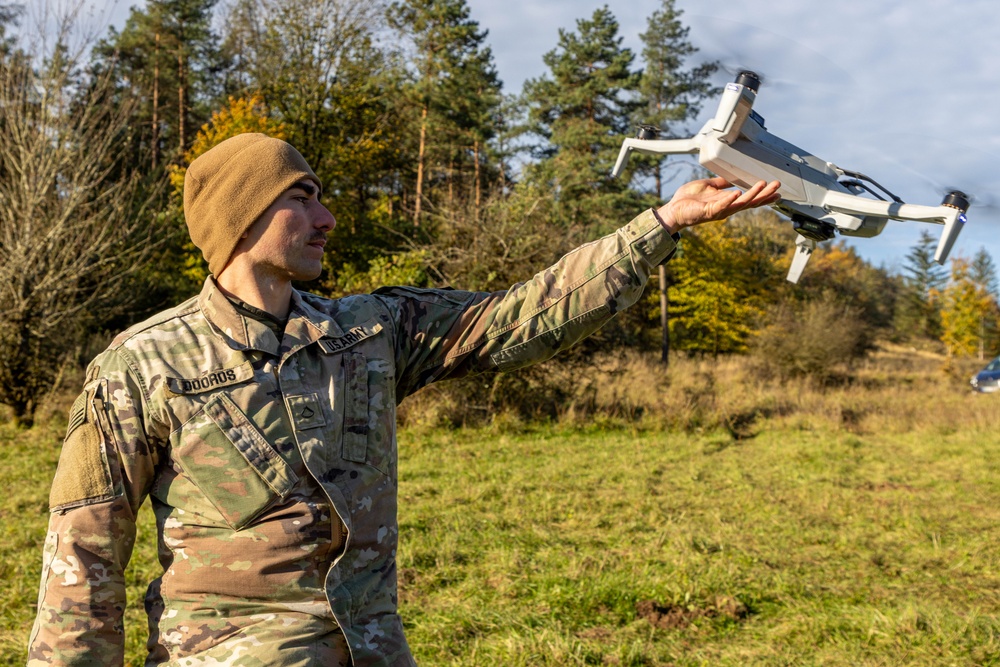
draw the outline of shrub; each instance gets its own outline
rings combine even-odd
[[[847,305],[828,293],[818,299],[795,305],[777,304],[768,312],[770,324],[760,331],[754,346],[754,355],[764,369],[782,377],[809,376],[822,380],[831,379],[839,369],[865,356],[872,346],[871,330],[864,320],[860,308]]]

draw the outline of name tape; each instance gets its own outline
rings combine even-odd
[[[253,378],[254,374],[252,366],[249,361],[235,367],[213,370],[194,378],[186,378],[166,377],[167,388],[175,394],[195,394],[218,388],[241,383]]]

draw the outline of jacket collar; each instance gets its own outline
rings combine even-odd
[[[256,320],[242,316],[218,287],[213,277],[209,275],[198,298],[199,307],[213,329],[225,338],[231,348],[243,350],[257,350],[276,356],[284,357],[324,337],[337,338],[343,336],[342,328],[329,316],[315,309],[303,299],[300,292],[293,288],[291,309],[283,340],[279,341],[269,328]]]

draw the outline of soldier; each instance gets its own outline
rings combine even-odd
[[[333,301],[295,290],[291,282],[318,278],[326,236],[336,221],[320,201],[323,186],[301,155],[284,141],[246,133],[223,142],[193,162],[185,178],[184,211],[191,238],[206,257],[211,273],[199,295],[122,333],[89,366],[83,392],[72,406],[66,438],[52,488],[37,617],[30,640],[29,665],[122,665],[123,657],[124,570],[135,542],[137,510],[148,495],[156,515],[161,573],[146,593],[149,632],[147,665],[314,666],[414,665],[396,609],[397,488],[395,407],[405,396],[434,381],[488,371],[507,371],[544,360],[577,342],[638,299],[651,269],[672,256],[680,229],[775,201],[778,183],[759,183],[742,195],[722,179],[699,180],[682,187],[667,206],[645,212],[613,234],[575,250],[529,281],[497,294],[393,287]]]

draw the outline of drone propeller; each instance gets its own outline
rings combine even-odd
[[[791,37],[773,32],[752,24],[711,16],[688,14],[685,18],[691,30],[690,37],[703,59],[717,64],[729,81],[747,70],[754,72],[759,81],[769,88],[793,87],[797,89],[805,87],[837,87],[848,91],[854,82],[853,77],[844,69],[822,54]],[[793,69],[806,75],[790,76]]]

